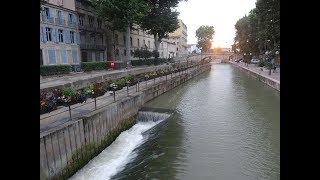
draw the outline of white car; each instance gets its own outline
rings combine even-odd
[[[258,64],[260,60],[258,59],[251,59],[251,64]]]

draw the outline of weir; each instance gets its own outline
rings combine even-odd
[[[113,143],[94,158],[86,165],[71,177],[70,180],[80,180],[84,179],[89,180],[107,180],[120,171],[124,169],[126,164],[134,160],[137,155],[134,150],[146,142],[147,142],[150,135],[150,130],[157,127],[161,123],[168,119],[172,114],[168,113],[163,113],[164,109],[161,109],[162,113],[158,112],[155,112],[156,109],[153,109],[154,111],[138,111],[136,119],[136,124],[128,130],[124,131],[117,137]]]

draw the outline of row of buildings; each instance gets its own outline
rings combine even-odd
[[[153,36],[148,34],[137,27],[137,30],[132,30],[130,34],[130,54],[126,54],[126,32],[115,32],[114,36],[103,21],[95,16],[91,0],[48,0],[42,6],[42,10],[40,14],[40,65],[49,65],[66,64],[77,65],[81,62],[103,61],[112,60],[112,55],[113,47],[115,47],[115,60],[120,61],[125,60],[126,56],[130,56],[129,60],[137,60],[133,56],[134,50],[143,48],[152,51],[155,49],[155,42]],[[160,58],[167,58],[188,55],[187,36],[187,27],[179,18],[179,28],[166,39],[162,39],[158,49]]]

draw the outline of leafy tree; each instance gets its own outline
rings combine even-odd
[[[212,44],[213,36],[215,32],[213,26],[209,26],[201,25],[196,31],[196,36],[198,39],[197,47],[202,50],[200,51],[202,52],[209,52],[211,48]]]
[[[142,29],[146,31],[150,34],[154,36],[155,42],[155,50],[158,51],[159,44],[161,43],[162,38],[164,38],[168,37],[168,34],[175,31],[179,26],[178,23],[178,17],[179,13],[176,11],[172,9],[176,7],[177,7],[178,3],[183,0],[145,0],[149,6],[150,10],[147,14],[141,21],[139,24]]]
[[[130,54],[130,30],[133,24],[141,21],[141,20],[146,14],[149,9],[148,4],[143,0],[93,0],[93,5],[96,15],[104,20],[108,22],[108,27],[112,30],[113,34],[113,40],[114,36],[115,29],[122,32],[126,32],[126,49],[127,53],[125,54]],[[115,42],[113,42],[113,59],[115,52]],[[129,56],[126,56],[126,60],[129,60]]]
[[[159,52],[157,50],[153,50],[152,52],[152,56],[155,58],[158,58],[159,56]]]

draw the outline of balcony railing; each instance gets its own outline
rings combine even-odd
[[[73,21],[68,21],[68,25],[71,27],[76,27],[77,23]]]
[[[54,23],[54,18],[52,17],[42,16],[42,21],[48,23]]]
[[[61,25],[65,26],[66,25],[66,21],[63,19],[61,19],[55,18],[55,21],[57,25]]]

